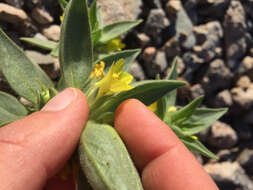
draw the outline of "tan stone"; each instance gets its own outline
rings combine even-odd
[[[28,18],[27,14],[22,10],[6,4],[2,3],[0,3],[0,20],[16,25],[19,25],[25,22]]]

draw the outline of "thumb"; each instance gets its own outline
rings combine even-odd
[[[60,168],[64,165],[75,149],[78,142],[83,127],[88,117],[88,104],[84,95],[80,90],[69,88],[60,93],[55,97],[40,111],[32,114],[23,119],[14,122],[0,129],[0,177],[1,181],[0,186],[0,190],[21,190],[25,189],[27,190],[42,189],[48,178],[54,176]]]

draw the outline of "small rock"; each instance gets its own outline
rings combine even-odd
[[[237,159],[237,160],[244,169],[245,169],[246,173],[250,174],[248,175],[253,175],[253,150],[249,149],[244,149],[240,154]]]
[[[28,17],[26,13],[21,9],[16,8],[12,6],[2,3],[0,3],[0,20],[5,22],[10,23],[16,26],[19,26],[24,24],[24,22],[28,20]]]
[[[156,48],[154,47],[149,47],[145,48],[143,52],[142,57],[145,62],[150,62],[154,59],[157,52]]]
[[[246,17],[244,9],[240,1],[232,0],[225,16],[224,23],[225,44],[226,48],[226,58],[228,62],[228,64],[230,68],[234,68],[239,63],[240,59],[242,59],[246,52],[247,48],[247,42],[246,33],[247,35]]]
[[[232,89],[231,88],[232,99],[233,97],[233,102],[237,104],[237,106],[238,106],[242,109],[246,110],[250,108],[253,104],[253,90],[250,88],[249,88],[245,90],[241,88],[237,87]]]
[[[232,127],[227,124],[223,123],[224,122],[217,121],[211,126],[207,140],[208,144],[209,144],[215,147],[223,149],[230,148],[231,148],[237,143],[238,139],[236,132],[232,129]]]
[[[113,23],[118,21],[131,20],[136,20],[141,12],[142,2],[142,0],[98,0],[98,3],[101,7],[103,17],[103,21],[105,25]]]
[[[54,20],[54,18],[47,12],[43,9],[37,7],[33,9],[31,16],[38,24],[45,25],[52,23]]]
[[[222,162],[220,163],[214,163],[207,164],[203,167],[211,176],[217,184],[220,189],[229,189],[252,190],[253,188],[253,184],[252,182],[245,173],[244,171],[237,162]]]
[[[17,8],[22,8],[24,4],[24,0],[5,0],[7,4],[8,3],[10,5],[11,5]]]
[[[178,42],[176,37],[172,37],[171,39],[166,42],[163,48],[166,53],[167,57],[171,58],[175,58],[173,57],[180,55],[181,50],[179,42]]]
[[[247,74],[253,81],[253,57],[247,56],[243,59],[243,60],[241,64],[240,64],[238,69],[237,70],[238,74],[241,75]]]
[[[211,62],[208,70],[201,83],[207,94],[210,94],[216,91],[216,90],[229,88],[229,87],[231,84],[231,80],[233,76],[230,70],[227,68],[226,67],[222,59],[217,59],[212,62]]]
[[[236,81],[236,86],[245,90],[248,89],[251,83],[250,78],[247,76],[241,76],[237,82]]]
[[[49,27],[42,30],[43,35],[47,37],[49,40],[58,41],[59,41],[60,37],[60,33],[61,29],[59,25],[53,25],[49,26]]]
[[[53,64],[54,62],[53,58],[49,55],[45,55],[38,52],[36,51],[28,50],[26,51],[25,52],[25,53],[33,62],[41,65],[46,64]]]
[[[232,95],[231,94],[229,90],[224,90],[220,92],[219,92],[215,98],[214,101],[214,106],[218,108],[221,107],[231,107],[233,103]]]
[[[184,62],[183,62],[182,58],[178,57],[177,58],[177,74],[180,75],[184,72],[185,68]],[[171,63],[166,72],[166,77],[168,75],[171,69],[172,63],[176,60],[173,59],[168,61]]]
[[[138,42],[141,48],[145,47],[149,44],[151,40],[149,36],[148,36],[144,33],[141,33],[137,34],[137,36]]]
[[[28,50],[24,52],[26,53],[26,55],[35,63],[36,63],[49,75],[51,79],[56,79],[59,75],[59,69],[56,68],[55,65],[56,60],[51,56],[49,55],[45,55],[35,51]]]
[[[200,96],[204,95],[205,91],[204,93],[204,90],[200,84],[196,84],[194,85],[190,88],[192,99],[194,99]]]
[[[167,2],[166,7],[166,12],[170,21],[172,25],[174,25],[176,32],[176,37],[177,39],[180,43],[182,47],[186,49],[190,49],[195,45],[196,41],[196,39],[193,33],[193,25],[191,21],[183,7],[181,3],[181,1],[175,0],[171,0]]]
[[[159,68],[160,72],[164,72],[167,67],[167,61],[165,52],[161,51],[157,51],[154,61],[154,64],[158,66],[160,69]]]
[[[157,44],[160,44],[162,42],[161,35],[161,31],[166,28],[169,24],[169,22],[163,10],[164,9],[152,9],[149,14],[147,20],[145,24],[144,30],[146,34],[147,34],[153,38],[153,40],[155,40]]]
[[[201,59],[195,54],[191,52],[186,52],[183,56],[182,58],[185,65],[186,70],[183,75],[183,79],[184,78],[188,81],[192,81],[193,77],[194,77],[194,73],[200,68],[203,62],[203,59]]]
[[[177,57],[177,74],[180,75],[184,72],[185,68],[185,65],[183,61],[180,57]]]
[[[47,40],[47,36],[46,38],[43,34],[39,33],[36,33],[34,36],[34,38],[38,38],[42,40]]]
[[[194,33],[196,37],[197,41],[197,47],[196,45],[193,49],[199,58],[203,59],[204,62],[208,62],[214,58],[216,57],[217,53],[219,53],[218,47],[221,43],[221,40],[223,36],[223,31],[221,26],[219,22],[215,21],[211,22],[209,22],[206,24],[195,27],[194,28]]]
[[[130,67],[129,71],[131,75],[133,75],[135,79],[140,80],[144,80],[145,78],[145,74],[141,66],[136,62],[134,62]]]

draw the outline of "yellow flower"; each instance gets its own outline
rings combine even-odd
[[[113,39],[108,42],[107,42],[106,46],[106,50],[107,52],[118,51],[123,50],[121,49],[125,48],[126,45],[123,43],[122,44],[122,40],[120,38],[117,38]]]
[[[196,136],[189,136],[194,140],[198,140],[198,137]]]
[[[99,64],[95,64],[94,70],[93,71],[90,76],[90,78],[96,78],[96,79],[104,77],[104,72],[105,64],[102,60]]]
[[[129,85],[131,82],[133,78],[133,76],[123,71],[124,61],[125,60],[121,59],[120,60],[113,64],[112,65],[109,70],[107,74],[104,77],[104,78],[99,81],[95,84],[98,88],[99,86],[99,91],[97,97],[103,96],[104,95],[108,95],[120,92],[122,91],[126,91],[132,89],[133,87]]]
[[[157,105],[158,105],[157,101],[147,107],[153,112],[155,112],[157,109]]]
[[[63,15],[60,16],[60,20],[62,23],[63,19]]]
[[[173,106],[169,107],[169,108],[167,112],[168,114],[172,114],[171,113],[176,111],[178,109],[174,106]]]

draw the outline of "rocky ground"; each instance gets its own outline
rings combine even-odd
[[[158,72],[164,77],[168,71],[174,57],[179,55],[178,64],[178,72],[181,80],[187,81],[189,85],[181,89],[178,98],[180,104],[185,104],[197,96],[205,95],[204,105],[211,107],[228,107],[229,111],[220,121],[215,123],[211,128],[199,137],[207,146],[219,156],[219,160],[209,160],[198,155],[198,159],[215,180],[222,190],[253,190],[253,56],[253,0],[142,0],[98,0],[103,10],[105,23],[110,23],[121,20],[141,18],[145,21],[123,38],[128,48],[142,48],[141,54],[131,68],[131,73],[139,80],[154,78]],[[59,73],[59,65],[57,61],[48,55],[46,51],[42,51],[20,41],[20,37],[36,37],[58,41],[60,33],[60,22],[59,17],[61,10],[56,0],[0,0],[0,25],[15,42],[26,50],[27,55],[48,72],[52,79],[57,80]],[[2,76],[0,82],[1,90],[10,92],[10,89]]]

